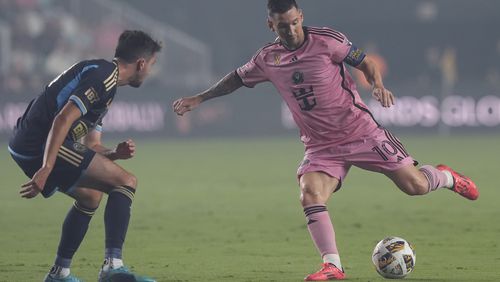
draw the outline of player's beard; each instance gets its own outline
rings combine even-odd
[[[130,80],[129,84],[131,87],[138,88],[141,86],[142,82],[142,81],[139,75],[137,75],[133,77],[134,78]]]
[[[129,84],[131,87],[138,88],[141,86],[142,82],[140,81],[131,81]]]
[[[300,40],[298,36],[294,37],[286,37],[282,39],[282,41],[287,48],[293,50],[298,49],[296,48],[300,47]]]

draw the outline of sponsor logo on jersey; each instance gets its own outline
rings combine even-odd
[[[91,87],[85,93],[85,95],[91,104],[92,104],[98,101],[99,99],[99,98],[95,90]]]

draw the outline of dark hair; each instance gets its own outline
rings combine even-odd
[[[295,0],[268,0],[267,8],[268,8],[269,15],[271,15],[275,13],[282,14],[286,12],[294,7],[298,9],[298,6]]]
[[[160,51],[162,47],[161,43],[153,39],[150,35],[145,32],[137,30],[125,30],[120,36],[118,42],[115,52],[115,57],[123,60],[128,63],[132,63],[143,56],[148,58],[154,55],[155,53]]]

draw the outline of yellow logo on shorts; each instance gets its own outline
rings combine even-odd
[[[86,152],[87,148],[86,146],[77,142],[73,144],[73,149],[79,153],[84,154],[82,153]]]

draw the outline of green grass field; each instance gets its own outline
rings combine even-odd
[[[321,261],[309,236],[300,204],[295,172],[304,150],[296,139],[229,139],[190,141],[137,141],[138,153],[137,158],[121,163],[138,177],[139,185],[124,253],[126,263],[139,273],[146,274],[162,281],[301,281],[305,275],[318,269]],[[405,279],[411,281],[500,281],[500,190],[495,177],[500,174],[500,136],[492,135],[449,139],[432,137],[401,137],[410,153],[423,164],[443,162],[473,177],[482,193],[476,202],[468,201],[449,191],[439,191],[423,197],[408,197],[383,176],[353,168],[340,192],[333,196],[329,205],[344,266],[350,281],[382,281],[371,264],[371,253],[377,241],[389,235],[401,236],[414,244],[417,254],[416,269]],[[3,143],[0,158],[2,186],[0,192],[0,281],[40,281],[52,264],[59,239],[60,226],[72,201],[61,193],[49,199],[38,197],[30,201],[18,197],[19,186],[27,180],[11,159]],[[86,238],[73,261],[72,272],[86,281],[96,281],[98,269],[102,261],[104,201],[94,217]]]

